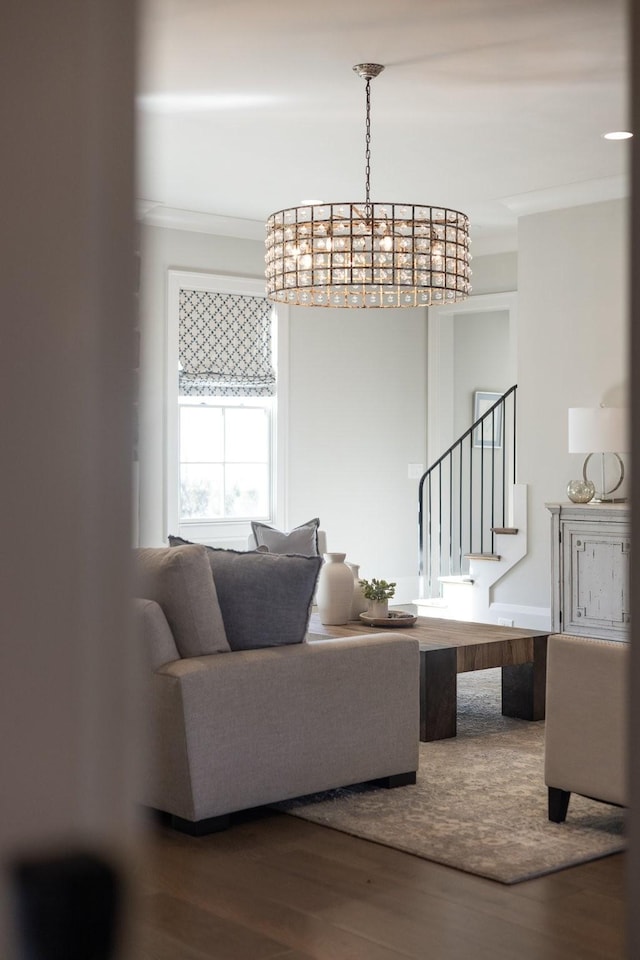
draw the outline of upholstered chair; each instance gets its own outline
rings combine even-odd
[[[608,803],[625,806],[628,800],[626,761],[629,646],[627,642],[556,634],[549,637],[547,672],[545,743],[545,782],[548,788],[549,820],[560,823],[566,819],[571,792]]]

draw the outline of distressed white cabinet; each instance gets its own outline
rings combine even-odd
[[[554,632],[622,640],[628,638],[630,615],[629,595],[630,513],[628,504],[624,503],[578,505],[570,503],[550,503],[545,505],[551,514],[552,600],[552,628]]]

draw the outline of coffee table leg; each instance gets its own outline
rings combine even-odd
[[[502,715],[533,721],[545,719],[546,679],[547,637],[543,636],[534,638],[534,662],[513,666],[502,666]]]
[[[456,736],[457,688],[456,649],[432,649],[420,651],[420,741],[433,741]]]

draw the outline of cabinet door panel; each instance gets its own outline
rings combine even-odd
[[[627,594],[629,563],[629,539],[628,530],[620,525],[600,525],[596,528],[590,528],[584,524],[567,524],[563,533],[563,591],[565,600],[563,614],[563,629],[584,635],[605,636],[618,636],[629,621],[629,608]]]

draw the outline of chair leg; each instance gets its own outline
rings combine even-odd
[[[558,823],[563,823],[566,819],[571,793],[558,788],[548,787],[548,817],[550,821]]]

